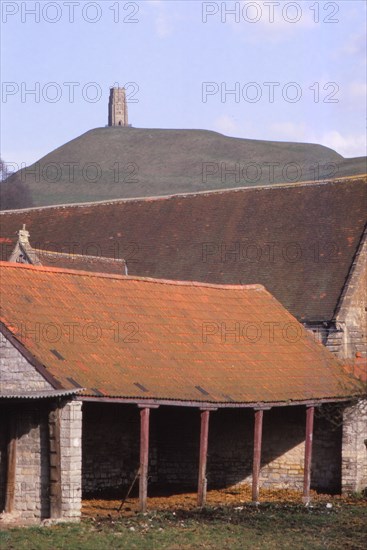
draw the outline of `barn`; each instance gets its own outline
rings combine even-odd
[[[366,387],[261,285],[226,285],[158,279],[0,262],[1,311],[0,448],[1,518],[18,517],[36,522],[46,517],[79,520],[82,496],[117,490],[122,492],[138,476],[140,507],[144,512],[149,504],[149,490],[154,486],[168,486],[174,491],[184,486],[197,487],[199,506],[205,505],[206,489],[251,482],[253,499],[257,501],[262,487],[288,487],[302,490],[305,502],[310,499],[310,488],[335,492],[360,490],[367,484],[366,421]],[[329,411],[337,411],[342,421],[335,423]]]

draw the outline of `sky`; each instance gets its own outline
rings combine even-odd
[[[51,151],[89,130],[107,125],[109,88],[114,85],[127,86],[129,121],[136,128],[184,128],[213,130],[229,136],[264,140],[320,143],[334,149],[346,157],[363,156],[366,149],[366,61],[365,54],[366,4],[364,0],[326,1],[220,1],[202,2],[198,0],[93,1],[1,1],[1,156],[13,169],[33,163]]]

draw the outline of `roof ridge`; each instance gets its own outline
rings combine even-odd
[[[276,183],[256,186],[225,188],[199,191],[179,193],[168,195],[161,195],[145,197],[119,198],[113,199],[106,199],[99,201],[95,201],[76,203],[59,204],[10,210],[4,210],[0,211],[0,215],[22,213],[50,209],[60,209],[114,204],[130,202],[149,202],[163,200],[168,200],[176,198],[185,198],[195,196],[200,196],[245,191],[250,192],[265,189],[271,190],[303,187],[317,186],[340,183],[344,183],[347,180],[355,180],[367,177],[367,173],[354,176],[344,176],[337,178],[320,180],[318,181],[311,180],[300,182]]]
[[[126,263],[125,259],[121,258],[111,258],[103,256],[95,256],[84,254],[76,254],[65,252],[59,252],[50,250],[34,248],[31,249],[38,253],[52,254],[71,257],[81,258],[85,258],[93,260],[102,260],[110,262],[122,262]]]
[[[0,266],[9,269],[27,269],[35,271],[54,273],[61,273],[76,276],[82,276],[104,278],[122,280],[137,281],[180,286],[206,287],[215,289],[234,290],[260,290],[266,292],[268,292],[264,286],[260,284],[236,285],[227,285],[194,281],[188,281],[161,279],[146,277],[122,275],[117,274],[101,273],[79,270],[42,266],[37,266],[5,261],[0,261]]]

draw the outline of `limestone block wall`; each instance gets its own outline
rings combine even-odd
[[[29,364],[27,360],[5,337],[1,332],[0,335],[0,394],[7,392],[38,391],[53,389],[52,386],[37,372],[33,366]]]
[[[324,406],[315,409],[315,421],[313,443],[313,450],[311,488],[316,489],[321,492],[341,494],[341,466],[342,456],[341,452],[342,446],[342,415],[339,408],[335,407]]]
[[[24,520],[38,520],[50,517],[50,505],[49,490],[50,486],[49,429],[48,420],[51,402],[45,400],[26,402],[1,408],[2,427],[10,421],[15,421],[17,434],[15,484],[14,515],[19,516]],[[80,519],[81,501],[81,437],[82,431],[81,402],[63,402],[60,413],[61,449],[61,466],[62,518],[68,521]],[[0,463],[5,466],[2,470],[2,496],[5,494],[6,485],[6,444],[1,446],[2,454]],[[5,505],[5,501],[2,497],[0,513]]]
[[[33,401],[19,404],[1,405],[0,410],[1,423],[0,428],[1,453],[0,460],[1,487],[0,514],[4,509],[7,484],[7,446],[10,422],[12,423],[17,437],[16,444],[16,456],[14,498],[14,516],[20,516],[25,520],[49,517],[49,504],[48,493],[49,483],[48,438],[48,408],[46,404]]]
[[[69,521],[80,519],[81,509],[82,483],[82,402],[78,401],[70,401],[63,404],[61,411],[61,478],[62,500],[62,518],[66,519]]]
[[[364,490],[367,486],[367,399],[347,406],[344,410],[342,460],[342,488],[343,492],[358,492]]]
[[[119,487],[130,484],[136,471],[139,467],[140,432],[139,411],[136,406],[128,406],[84,403],[83,416],[83,491],[86,495],[90,492],[97,492],[114,489],[118,491]]]
[[[47,412],[43,407],[39,411],[34,405],[22,408],[17,415],[17,430],[18,436],[16,456],[15,510],[22,513],[22,519],[44,518],[49,516],[49,503],[48,498],[49,476],[48,445],[48,435]]]
[[[338,310],[336,316],[336,326],[340,331],[342,338],[342,345],[338,354],[340,358],[354,358],[357,352],[363,357],[367,357],[367,233],[365,233],[358,251],[354,260],[353,265],[339,302]]]
[[[49,517],[50,510],[49,493],[50,480],[49,413],[54,402],[47,399],[34,399],[15,403],[11,401],[1,407],[0,442],[0,483],[2,490],[2,495],[0,500],[1,512],[5,503],[7,438],[10,422],[15,422],[17,437],[16,454],[15,513],[21,513],[22,519],[37,519]],[[77,401],[66,401],[57,404],[60,406],[61,464],[62,517],[69,520],[80,518],[81,503],[82,403]],[[17,349],[0,333],[0,393],[51,390],[52,386],[46,381]]]
[[[338,307],[333,321],[325,326],[323,323],[315,324],[306,324],[306,328],[314,335],[315,339],[327,346],[328,349],[341,359],[354,359],[357,353],[360,357],[367,357],[367,239],[365,233],[360,245],[338,303]]]
[[[5,412],[0,405],[0,416],[3,428],[0,427],[0,513],[4,509],[5,503],[6,475],[7,471],[7,434],[6,429],[4,429],[5,416]]]

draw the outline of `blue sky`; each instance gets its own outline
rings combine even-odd
[[[2,0],[1,76],[2,82],[1,111],[1,154],[7,162],[30,164],[57,147],[90,129],[106,125],[109,88],[115,83],[129,84],[129,118],[133,126],[159,128],[191,128],[215,130],[230,136],[269,140],[315,142],[331,147],[347,157],[364,155],[366,146],[366,81],[365,48],[366,4],[363,0],[330,2],[302,1],[211,2],[170,0],[133,2],[110,0],[91,2],[86,0],[26,2]]]

